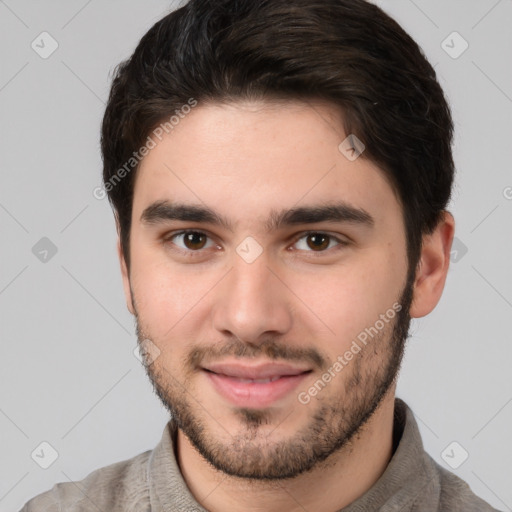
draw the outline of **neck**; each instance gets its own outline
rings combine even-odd
[[[392,456],[393,450],[394,385],[372,416],[357,435],[348,444],[310,471],[291,479],[276,481],[250,481],[230,476],[216,470],[199,454],[195,448],[179,429],[177,435],[177,457],[182,475],[193,496],[203,507],[211,512],[230,512],[238,510],[276,512],[284,510],[292,512],[308,510],[310,512],[332,512],[340,510],[356,500],[372,487],[385,470]]]

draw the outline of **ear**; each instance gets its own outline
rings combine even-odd
[[[118,236],[117,243],[117,249],[121,270],[124,291],[127,307],[131,314],[134,315],[135,313],[131,291],[129,274],[127,266],[123,252],[122,252],[119,226],[116,220]]]
[[[450,253],[454,235],[455,227],[455,222],[453,216],[448,211],[444,211],[440,221],[432,234],[423,236],[421,254],[419,263],[417,268],[414,289],[413,301],[410,310],[410,314],[412,318],[417,318],[425,316],[433,310],[439,301],[443,291],[448,271],[450,260]]]

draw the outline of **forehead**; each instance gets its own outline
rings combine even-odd
[[[369,212],[378,220],[382,215],[400,211],[395,195],[382,170],[365,157],[350,159],[340,146],[347,137],[344,131],[341,113],[333,106],[324,102],[260,102],[222,103],[199,104],[180,120],[169,133],[164,133],[156,145],[142,160],[136,175],[134,199],[134,214],[140,214],[150,204],[160,201],[177,201],[181,203],[201,203],[235,221],[244,217],[254,223],[267,221],[269,212],[292,206],[332,203],[341,201]]]

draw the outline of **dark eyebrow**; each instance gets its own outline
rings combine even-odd
[[[267,231],[273,231],[285,226],[326,222],[348,222],[373,227],[375,223],[374,218],[364,209],[354,207],[344,202],[340,202],[331,204],[297,207],[282,211],[272,210],[265,224]],[[152,204],[145,209],[140,218],[141,222],[148,224],[156,224],[170,220],[190,221],[222,226],[229,231],[233,231],[233,224],[225,217],[205,206],[192,204],[172,203],[162,199]]]
[[[283,226],[289,226],[303,224],[310,224],[324,222],[348,222],[373,227],[375,223],[374,219],[368,212],[361,208],[354,207],[344,202],[314,206],[296,207],[289,210],[278,211],[272,210],[265,227],[270,231],[276,230]]]
[[[175,203],[171,203],[165,200],[161,200],[154,203],[147,207],[143,212],[140,219],[142,223],[151,224],[156,224],[170,220],[191,221],[202,223],[207,223],[215,225],[219,225],[230,231],[233,231],[232,226],[228,219],[218,214],[211,209],[202,205],[198,205]]]

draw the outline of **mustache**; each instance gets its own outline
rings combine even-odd
[[[201,368],[205,361],[213,361],[228,356],[252,359],[264,356],[270,360],[293,361],[302,363],[307,362],[319,369],[326,367],[326,359],[314,348],[300,348],[288,345],[279,344],[271,339],[266,340],[257,344],[251,344],[234,339],[224,343],[220,343],[210,346],[198,346],[191,349],[185,361],[187,367],[195,370]]]

